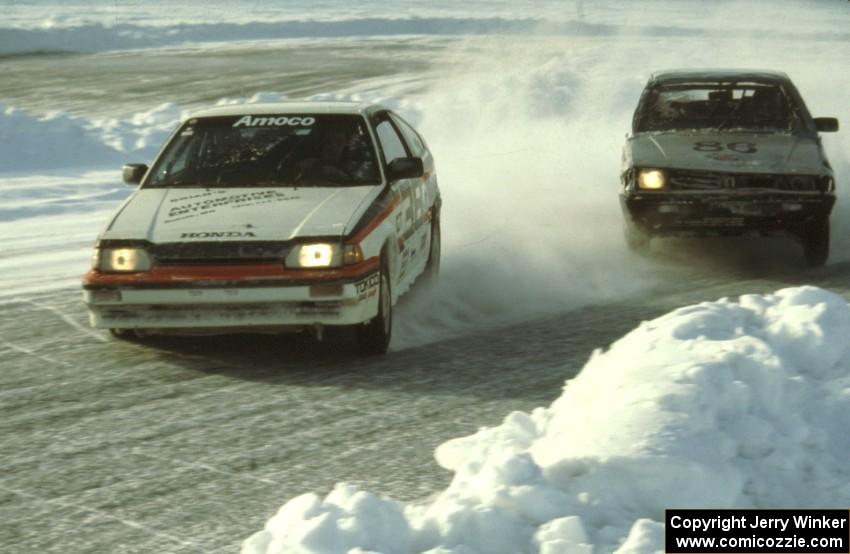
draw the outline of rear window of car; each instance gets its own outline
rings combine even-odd
[[[694,83],[679,83],[656,86],[647,92],[642,99],[635,127],[637,132],[699,129],[718,129],[790,130],[792,121],[792,112],[789,97],[779,84],[754,82],[698,82]]]
[[[151,171],[145,187],[187,187],[352,186],[378,184],[382,180],[377,166],[373,143],[364,118],[358,115],[338,114],[247,114],[235,116],[190,119],[180,129],[169,143]]]

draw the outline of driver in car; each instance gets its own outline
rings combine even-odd
[[[300,174],[304,179],[334,182],[365,182],[373,179],[375,175],[375,169],[374,164],[370,162],[370,156],[361,150],[368,148],[362,138],[356,133],[356,129],[340,126],[332,126],[322,130],[319,141],[318,155],[303,160],[299,165]]]

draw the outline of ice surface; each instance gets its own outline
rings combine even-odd
[[[633,554],[663,552],[663,509],[670,507],[802,507],[845,506],[850,500],[850,442],[840,439],[850,418],[850,349],[845,338],[850,332],[850,307],[843,297],[806,285],[762,296],[751,295],[688,306],[644,323],[603,351],[597,350],[577,377],[567,382],[561,396],[548,407],[508,415],[501,425],[444,443],[436,450],[436,461],[455,474],[451,485],[428,503],[404,506],[342,484],[324,499],[312,493],[290,500],[260,531],[244,542],[242,554],[271,554],[287,552],[427,552],[431,553],[610,552]]]

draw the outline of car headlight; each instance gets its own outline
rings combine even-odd
[[[817,190],[817,185],[814,177],[808,176],[793,176],[788,181],[788,189],[796,191],[812,191]]]
[[[641,169],[638,173],[637,184],[638,188],[643,189],[656,190],[664,188],[667,182],[667,178],[665,174],[662,170],[654,169]]]
[[[95,255],[93,260],[95,269],[105,272],[139,272],[151,270],[152,263],[151,259],[147,252],[143,248],[131,247],[125,248],[105,248],[96,250]]]
[[[360,263],[363,259],[363,255],[359,245],[343,245],[336,243],[310,243],[297,245],[287,255],[285,262],[286,267],[295,268],[331,268]]]

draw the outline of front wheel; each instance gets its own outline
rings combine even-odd
[[[829,256],[830,234],[830,226],[828,220],[812,226],[801,238],[802,240],[805,259],[809,267],[819,267],[824,266]]]
[[[360,352],[366,355],[386,354],[391,339],[392,329],[392,300],[389,278],[386,263],[382,261],[380,273],[380,282],[378,294],[379,298],[378,312],[375,317],[365,324],[357,327],[357,339]]]

